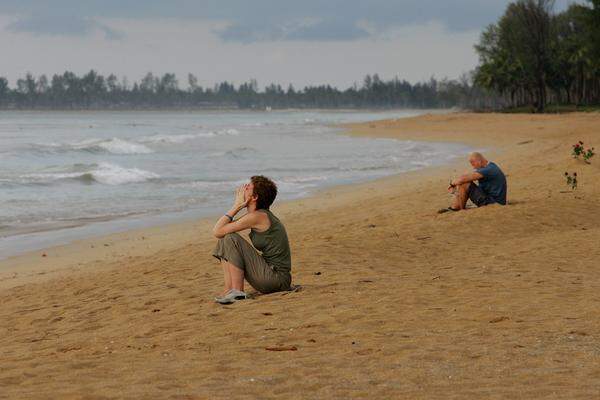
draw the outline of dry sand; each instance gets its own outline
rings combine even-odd
[[[468,170],[464,160],[443,168],[433,168],[364,184],[334,188],[307,199],[283,204],[275,209],[286,225],[292,244],[295,282],[304,286],[300,292],[266,295],[225,307],[212,303],[212,295],[221,289],[221,270],[209,254],[214,243],[208,231],[213,221],[195,221],[185,224],[134,231],[38,252],[0,262],[0,399],[87,399],[132,398],[144,399],[397,398],[599,398],[600,386],[600,155],[589,166],[570,157],[570,145],[578,140],[600,148],[600,114],[538,115],[476,114],[433,115],[349,126],[351,134],[438,141],[460,141],[484,149],[508,174],[510,204],[439,215],[435,211],[450,202],[444,187],[450,176]],[[577,191],[569,192],[562,173],[577,171],[581,180]]]

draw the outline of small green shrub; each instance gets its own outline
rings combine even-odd
[[[572,191],[573,190],[577,189],[578,182],[577,177],[577,173],[575,172],[574,171],[572,175],[567,172],[565,172],[565,176],[567,185],[571,187]]]
[[[585,162],[589,164],[590,163],[590,159],[595,155],[594,149],[593,147],[586,149],[584,147],[584,143],[581,141],[573,145],[572,148],[572,156],[578,160],[581,156]]]

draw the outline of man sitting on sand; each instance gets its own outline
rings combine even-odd
[[[269,209],[277,194],[277,187],[273,181],[263,176],[253,176],[248,184],[242,185],[237,189],[233,207],[218,220],[213,230],[214,236],[220,239],[212,255],[220,260],[224,273],[225,289],[221,296],[214,300],[221,304],[229,304],[247,297],[244,291],[244,279],[259,292],[266,293],[289,290],[291,282],[291,253],[286,231],[282,223]],[[250,229],[249,235],[252,245],[236,232]],[[235,215],[246,207],[248,213],[234,221]]]
[[[474,169],[472,173],[464,175],[451,181],[448,190],[455,195],[454,201],[451,207],[438,211],[441,213],[449,211],[459,211],[466,208],[466,204],[469,199],[478,207],[494,204],[506,205],[507,191],[507,184],[505,176],[501,169],[494,163],[487,160],[481,153],[474,152],[469,155],[469,161]],[[478,181],[478,185],[473,181]]]

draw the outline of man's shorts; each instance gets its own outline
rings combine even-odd
[[[487,196],[479,186],[472,181],[470,185],[469,184],[468,195],[469,199],[478,207],[484,206],[495,203],[497,202]]]

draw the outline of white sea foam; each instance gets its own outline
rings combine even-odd
[[[54,168],[44,172],[22,175],[18,178],[21,183],[46,184],[50,184],[57,181],[66,180],[77,180],[89,183],[97,183],[109,185],[120,185],[132,183],[137,183],[159,178],[160,176],[152,172],[136,168],[124,168],[114,164],[104,163],[85,165],[77,164],[65,169],[61,171]]]
[[[218,132],[219,134],[223,134],[237,136],[241,133],[236,129],[230,128],[232,129],[225,129]]]
[[[214,158],[225,157],[237,159],[246,157],[257,154],[258,150],[252,147],[246,146],[241,146],[225,151],[215,152],[208,154],[209,157]]]
[[[183,182],[173,183],[168,186],[175,188],[184,189],[205,190],[228,191],[232,191],[239,186],[248,182],[248,180],[237,180],[233,181],[197,181]]]
[[[173,144],[178,144],[197,139],[204,138],[211,138],[222,135],[227,135],[236,136],[240,134],[238,130],[231,128],[229,129],[224,129],[214,132],[214,131],[186,134],[171,135],[165,134],[158,134],[141,138],[139,142],[146,143]]]
[[[290,183],[310,183],[315,182],[324,181],[328,179],[326,176],[299,176],[295,177],[287,177],[282,179],[283,182]]]
[[[83,151],[93,153],[107,153],[119,155],[140,154],[149,154],[155,151],[142,144],[118,138],[112,138],[110,139],[92,139],[71,143],[45,143],[33,145],[34,149],[39,150],[43,152],[58,153],[73,151]]]
[[[142,182],[159,178],[160,176],[152,172],[136,168],[124,168],[117,165],[106,163],[100,163],[96,169],[91,172],[92,176],[97,182],[110,185],[117,185]]]
[[[151,143],[174,144],[178,144],[182,143],[199,138],[205,138],[214,137],[217,135],[213,132],[208,132],[204,133],[189,134],[171,135],[164,135],[160,134],[146,137],[142,138],[140,141],[144,143]]]
[[[102,149],[109,153],[116,154],[149,154],[154,152],[153,150],[145,146],[145,145],[117,138],[112,138],[112,139],[93,142],[87,145],[83,145],[82,149]]]

